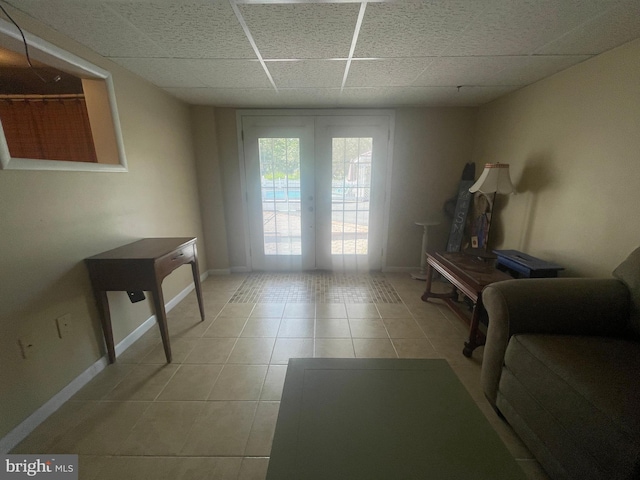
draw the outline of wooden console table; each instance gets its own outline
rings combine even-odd
[[[205,319],[197,257],[196,238],[189,237],[185,238],[148,238],[87,258],[86,262],[100,315],[110,364],[116,359],[111,319],[106,291],[148,291],[152,294],[155,312],[162,339],[167,362],[171,363],[172,359],[162,287],[162,280],[179,266],[189,263],[191,266],[202,320]]]
[[[509,275],[496,269],[492,262],[488,262],[475,256],[456,252],[436,252],[427,254],[427,273],[425,293],[420,297],[426,302],[430,298],[442,298],[452,310],[467,323],[469,319],[457,302],[458,292],[462,293],[472,301],[474,305],[471,316],[469,338],[464,345],[463,354],[467,357],[471,357],[472,353],[475,348],[484,344],[484,335],[479,331],[480,316],[483,310],[481,295],[482,289],[488,284],[514,278]],[[437,271],[454,286],[450,293],[435,293],[431,291],[433,270]]]

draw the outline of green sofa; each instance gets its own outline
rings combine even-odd
[[[485,395],[494,407],[508,421],[552,479],[640,479],[640,247],[630,255],[613,273],[613,278],[597,279],[559,278],[510,280],[489,285],[482,293],[489,320],[482,370],[482,383]]]

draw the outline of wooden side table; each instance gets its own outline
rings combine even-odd
[[[458,290],[470,299],[474,303],[470,323],[469,339],[464,345],[463,354],[467,357],[471,357],[472,353],[475,348],[484,344],[484,335],[479,331],[480,316],[483,310],[481,295],[482,289],[488,284],[514,278],[509,275],[496,269],[492,263],[468,254],[454,252],[436,252],[427,254],[427,261],[428,265],[425,291],[421,298],[425,303],[430,298],[440,298],[465,322],[469,321],[468,317],[460,307],[455,300],[458,296]],[[452,291],[447,293],[435,293],[431,291],[432,283],[432,275],[434,270],[438,271],[441,275],[453,285]]]
[[[197,256],[196,238],[189,237],[185,238],[147,238],[85,259],[88,268],[94,294],[100,314],[108,355],[109,362],[112,363],[116,360],[111,318],[106,291],[149,291],[152,295],[156,316],[162,339],[167,362],[171,363],[172,359],[162,287],[162,280],[178,267],[188,263],[191,265],[202,322],[205,318]]]

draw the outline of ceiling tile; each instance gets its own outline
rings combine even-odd
[[[238,6],[263,58],[272,59],[307,59],[330,58],[346,58],[349,53],[359,10],[359,4],[353,3],[332,4],[328,3],[304,3],[300,4],[289,4],[267,5],[243,4]]]
[[[160,87],[195,87],[264,88],[272,88],[263,68],[257,60],[217,60],[205,59],[135,58],[116,58],[114,61],[145,78]]]
[[[345,88],[341,97],[341,106],[348,107],[369,106],[373,103],[377,106],[387,107],[402,106],[476,106],[490,101],[519,88],[514,86],[503,87],[462,87],[459,92],[455,87],[410,87],[388,88]]]
[[[248,88],[265,88],[272,89],[271,84],[261,64],[256,60],[224,60],[194,59],[189,61],[190,68],[193,69],[194,73],[206,86],[211,87]]]
[[[259,107],[270,106],[277,98],[277,94],[273,88],[269,89],[260,89],[206,88],[164,88],[168,93],[188,103],[196,105],[211,105],[223,107],[227,106],[242,107]]]
[[[491,84],[495,78],[495,72],[504,68],[508,63],[508,57],[441,57],[433,60],[419,78],[416,79],[413,85],[417,86],[486,85]]]
[[[227,0],[192,0],[175,2],[165,1],[144,2],[126,1],[108,3],[110,9],[132,24],[161,47],[164,57],[206,58],[255,58],[255,54],[230,5]]]
[[[413,85],[418,86],[470,85],[483,86],[514,85],[526,85],[536,81],[589,58],[588,56],[480,56],[476,57],[442,57],[434,59]]]
[[[640,0],[629,0],[615,6],[602,15],[585,23],[557,39],[538,49],[537,53],[544,54],[598,54],[640,37]]]
[[[591,57],[586,55],[577,55],[573,56],[539,56],[517,57],[498,57],[505,59],[504,68],[500,70],[495,71],[490,83],[493,85],[527,85],[554,74],[569,67],[586,60]]]
[[[388,59],[360,60],[354,59],[351,64],[347,81],[346,86],[350,87],[371,86],[378,86],[382,87],[391,86],[408,86],[412,84],[436,57],[426,57],[422,58],[400,58]]]
[[[65,0],[14,0],[10,2],[16,7],[55,29],[104,56],[117,56],[121,57],[136,56],[152,57],[162,55],[162,50],[157,44],[103,4]]]
[[[475,18],[469,26],[443,54],[450,56],[499,55],[524,55],[534,53],[542,46],[558,38],[570,30],[577,27],[586,21],[604,12],[614,0],[572,0],[568,1],[548,0],[486,0],[484,12]]]
[[[274,61],[266,62],[268,68],[277,87],[280,88],[298,88],[321,87],[327,88],[334,87],[341,87],[346,65],[346,60],[302,60],[300,61],[284,61],[286,62]]]
[[[204,88],[193,89],[167,88],[167,92],[188,103],[199,105],[209,105],[251,108],[252,107],[260,107],[265,108],[269,107],[278,108],[289,107],[310,108],[328,106],[339,106],[340,89],[283,89],[276,93],[274,89],[226,89]]]
[[[152,58],[113,58],[114,61],[122,66],[148,80],[160,87],[203,87],[206,85],[196,77],[193,71],[188,64],[188,60],[180,59]]]
[[[385,57],[438,56],[460,35],[463,30],[481,10],[483,2],[460,0],[436,0],[428,2],[417,1],[392,3],[368,3],[355,52],[356,57]]]

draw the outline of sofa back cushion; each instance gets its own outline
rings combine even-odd
[[[631,301],[630,312],[629,327],[638,335],[640,335],[640,246],[630,254],[613,272],[613,276],[625,283],[629,289]]]

